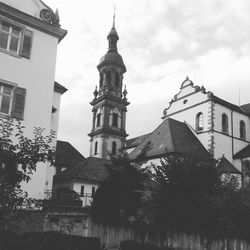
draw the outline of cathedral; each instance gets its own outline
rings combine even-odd
[[[139,157],[147,164],[159,164],[161,158],[172,153],[179,153],[187,155],[196,155],[204,159],[215,158],[218,162],[218,167],[222,174],[230,174],[238,176],[243,185],[249,182],[250,170],[250,103],[240,106],[230,103],[218,97],[204,87],[196,85],[187,77],[181,84],[179,91],[172,99],[163,111],[162,122],[157,128],[150,133],[133,138],[127,139],[126,126],[126,115],[128,103],[126,87],[123,82],[123,75],[127,71],[121,55],[118,53],[117,44],[119,37],[113,19],[113,25],[107,37],[108,41],[108,52],[101,58],[97,67],[99,75],[99,85],[94,92],[94,98],[91,102],[93,115],[92,128],[89,134],[90,140],[90,156],[80,163],[57,174],[54,178],[54,188],[66,186],[80,194],[84,206],[90,205],[91,200],[94,193],[100,184],[108,175],[107,165],[111,164],[110,158],[117,155],[123,150],[127,151],[130,161],[138,161]]]

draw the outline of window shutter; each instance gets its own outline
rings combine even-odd
[[[20,56],[21,54],[21,56],[29,59],[31,55],[32,38],[32,31],[25,29],[24,32],[23,42],[22,44]]]
[[[24,111],[25,101],[26,93],[26,89],[18,87],[16,87],[14,93],[14,97],[12,111],[12,116],[15,118],[23,119]]]

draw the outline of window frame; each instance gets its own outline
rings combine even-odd
[[[239,125],[240,139],[246,140],[246,125],[245,121],[241,120],[240,121]]]
[[[10,50],[6,48],[1,48],[0,46],[0,52],[2,52],[9,55],[14,56],[18,58],[23,58],[30,59],[31,55],[32,46],[33,42],[33,31],[29,29],[26,29],[26,27],[24,25],[10,19],[4,16],[0,15],[0,37],[2,32],[3,32],[1,28],[2,26],[2,22],[6,22],[7,23],[11,26],[15,26],[19,28],[20,28],[20,32],[18,46],[18,50],[15,52]],[[30,44],[28,56],[27,54],[23,54],[23,49],[25,38],[25,37],[27,34],[26,32],[30,33],[31,44]],[[9,41],[9,37],[8,35],[8,39]],[[6,33],[5,31],[4,33]],[[25,53],[27,53],[26,51]]]
[[[118,114],[114,112],[112,115],[112,125],[113,127],[117,127],[118,129],[119,125],[119,114]]]
[[[221,116],[221,120],[222,118],[221,123],[222,132],[228,134],[229,132],[229,126],[228,115],[225,113],[224,112]]]
[[[198,132],[202,132],[204,129],[204,116],[203,112],[198,112],[196,116],[195,125],[196,123],[196,131]],[[202,126],[200,126],[200,123],[202,123]]]
[[[15,95],[15,89],[17,88],[17,84],[13,83],[0,79],[0,117],[11,117],[12,115],[13,106]],[[11,87],[12,89],[11,97],[9,107],[9,111],[8,113],[2,112],[1,113],[2,98],[3,94],[1,92],[2,86],[4,86],[4,85],[8,87]]]

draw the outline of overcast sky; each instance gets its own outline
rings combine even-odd
[[[116,28],[119,35],[118,50],[122,56],[127,69],[123,82],[127,85],[128,99],[131,103],[128,107],[127,120],[127,133],[132,137],[150,132],[160,124],[163,110],[172,98],[179,90],[181,84],[187,76],[197,85],[204,85],[206,89],[211,91],[216,95],[235,104],[244,104],[250,102],[250,0],[244,0],[137,0],[75,0],[69,1],[63,0],[44,0],[53,10],[58,6],[62,28],[67,29],[68,34],[59,45],[57,61],[56,80],[69,89],[62,97],[60,114],[58,139],[69,141],[74,146],[86,157],[89,156],[89,138],[87,134],[91,131],[92,116],[91,107],[89,103],[93,98],[93,91],[98,82],[98,71],[96,67],[100,59],[107,51],[108,44],[106,38],[112,26],[113,7],[116,3]]]

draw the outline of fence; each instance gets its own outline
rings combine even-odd
[[[125,240],[134,240],[138,242],[150,243],[159,247],[169,247],[174,249],[185,250],[250,250],[250,244],[244,240],[238,239],[233,239],[209,240],[205,238],[198,235],[190,235],[183,233],[175,233],[171,232],[164,234],[153,233],[148,232],[142,233],[128,227],[119,227],[99,225],[92,223],[90,220],[88,224],[87,236],[92,237],[98,237],[103,245],[104,243],[107,248],[114,248],[118,249],[121,242]]]

